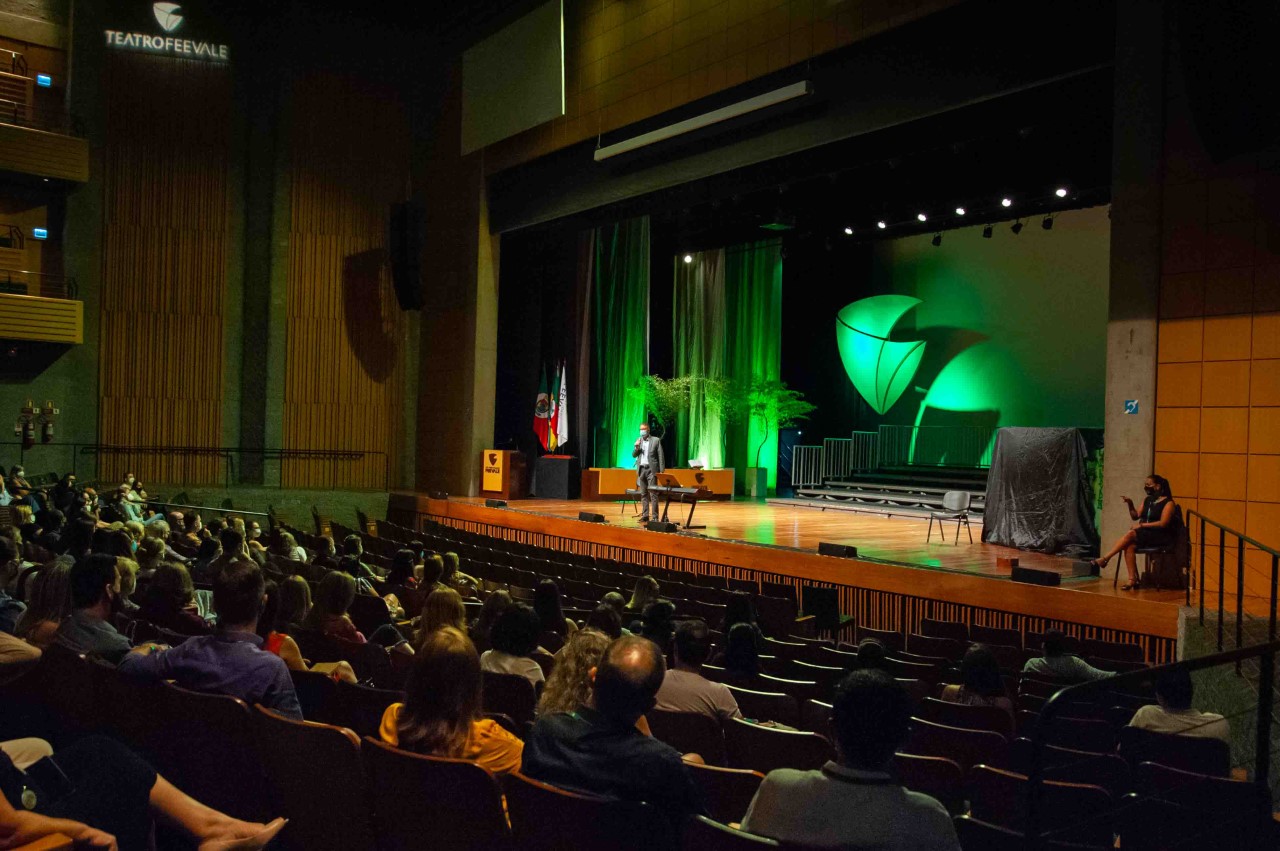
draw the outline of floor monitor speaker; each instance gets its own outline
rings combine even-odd
[[[487,498],[485,501],[485,506],[489,508],[507,508],[507,502],[503,500],[499,499]]]
[[[603,514],[588,512],[584,511],[580,511],[578,517],[580,521],[599,523],[605,523],[605,518]]]
[[[850,558],[856,558],[859,553],[856,546],[826,542],[820,542],[818,550],[819,554],[823,555]]]
[[[1060,586],[1061,576],[1057,573],[1052,571],[1020,566],[1012,569],[1012,580],[1017,582],[1047,586]]]
[[[678,524],[660,521],[651,521],[646,525],[650,531],[665,532],[674,532],[678,531]]]

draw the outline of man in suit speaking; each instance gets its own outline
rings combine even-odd
[[[637,468],[637,482],[642,508],[640,522],[648,522],[651,518],[656,521],[660,518],[659,505],[659,494],[650,489],[657,485],[657,475],[664,472],[665,466],[663,448],[660,440],[650,435],[648,424],[641,423],[639,435],[633,449],[633,456],[636,460]]]

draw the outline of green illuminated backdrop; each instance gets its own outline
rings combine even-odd
[[[594,312],[593,405],[593,447],[594,467],[633,467],[631,450],[638,427],[645,414],[642,404],[626,392],[646,372],[648,364],[650,270],[649,258],[650,246],[649,218],[643,217],[596,229],[595,242],[593,308]]]

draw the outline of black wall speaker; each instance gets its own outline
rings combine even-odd
[[[585,511],[580,511],[578,517],[580,521],[599,523],[604,523],[605,519],[604,515]]]
[[[499,499],[487,498],[485,501],[485,506],[489,508],[507,508],[507,502],[503,500]]]
[[[431,499],[442,500],[448,500],[448,494],[446,491],[438,490],[432,490],[427,493]]]
[[[419,310],[423,307],[422,270],[426,222],[425,209],[422,205],[414,202],[404,202],[391,205],[388,247],[393,284],[400,307],[405,310]]]
[[[826,542],[820,542],[818,550],[819,554],[823,555],[850,558],[856,558],[858,554],[858,550],[855,546]]]
[[[664,532],[674,532],[678,531],[678,525],[670,522],[656,521],[652,521],[647,524],[647,528],[651,531]]]
[[[1061,578],[1058,573],[1051,571],[1019,566],[1012,569],[1012,580],[1016,582],[1046,586],[1060,586]]]

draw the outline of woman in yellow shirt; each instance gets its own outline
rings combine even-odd
[[[468,636],[454,627],[445,627],[427,635],[416,657],[406,690],[406,702],[389,705],[382,719],[380,737],[388,744],[421,754],[470,760],[495,774],[504,774],[520,769],[523,742],[493,721],[483,717],[481,709],[481,673],[478,653]]]

